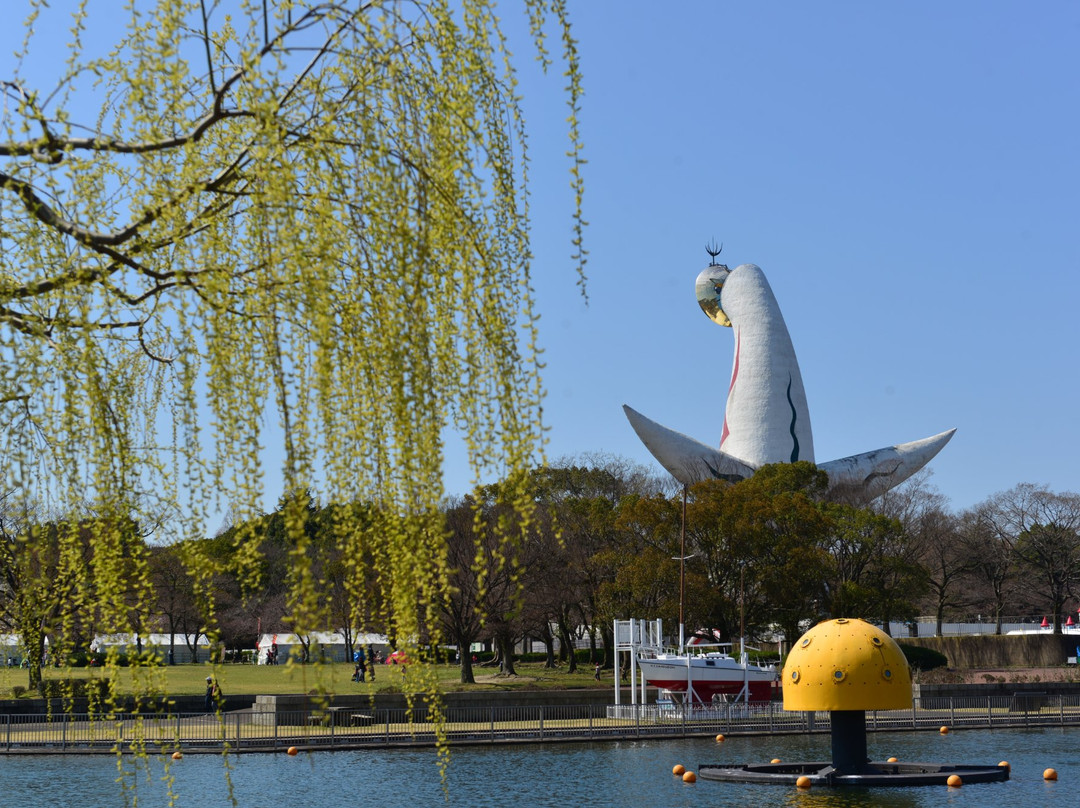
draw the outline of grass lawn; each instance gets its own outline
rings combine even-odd
[[[184,664],[143,670],[152,670],[156,688],[170,695],[202,695],[205,690],[205,677],[212,674],[217,677],[226,695],[255,694],[288,694],[307,693],[321,686],[336,693],[365,694],[401,691],[403,682],[402,669],[409,666],[377,665],[375,682],[354,683],[351,679],[354,668],[352,662],[321,665],[288,665],[266,666],[230,664],[216,666]],[[475,685],[460,684],[460,668],[453,664],[433,665],[444,691],[558,689],[613,686],[612,671],[603,671],[601,685],[595,682],[591,666],[580,664],[577,673],[567,674],[564,667],[556,670],[545,669],[542,663],[516,663],[517,676],[502,676],[494,669],[474,666]],[[0,698],[11,698],[15,686],[28,686],[28,671],[18,668],[0,668]],[[100,668],[50,669],[45,670],[45,678],[101,678],[105,672]],[[130,669],[120,669],[120,693],[131,693],[133,686]]]

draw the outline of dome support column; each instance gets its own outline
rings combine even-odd
[[[865,710],[834,710],[830,712],[832,749],[832,763],[838,774],[844,775],[857,774],[864,771],[868,762],[865,717]]]

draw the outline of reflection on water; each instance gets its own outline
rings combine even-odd
[[[990,765],[1006,759],[1013,765],[1011,781],[952,789],[937,786],[902,789],[814,789],[805,793],[786,786],[700,782],[689,786],[670,774],[677,762],[693,769],[704,763],[766,762],[775,757],[787,761],[828,759],[829,736],[730,737],[723,745],[704,739],[603,743],[486,746],[454,749],[448,777],[449,797],[443,795],[433,750],[375,750],[321,753],[291,757],[284,754],[230,756],[232,787],[239,804],[245,808],[400,808],[423,808],[436,805],[481,807],[538,806],[555,808],[753,806],[790,806],[794,808],[852,808],[859,805],[886,808],[1041,808],[1074,803],[1080,771],[1080,729],[1022,731],[956,731],[944,737],[935,732],[869,734],[868,744],[871,757]],[[126,800],[117,783],[117,761],[109,756],[12,756],[0,760],[0,805],[42,805],[96,808],[124,805]],[[190,754],[169,767],[179,808],[213,808],[230,805],[222,757]],[[162,778],[166,768],[164,760],[154,759],[147,770],[125,777],[139,806],[166,806],[169,798]],[[1044,783],[1041,772],[1052,765],[1061,775],[1057,783]]]

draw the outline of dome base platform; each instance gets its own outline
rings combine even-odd
[[[1008,767],[908,762],[868,762],[859,773],[841,773],[829,762],[794,762],[792,763],[731,765],[715,764],[701,764],[698,769],[698,777],[704,780],[795,785],[799,777],[808,777],[812,786],[836,786],[887,787],[946,785],[950,776],[959,774],[964,784],[995,782],[1009,780]]]

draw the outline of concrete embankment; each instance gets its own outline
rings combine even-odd
[[[1018,635],[976,635],[912,638],[896,637],[899,643],[930,648],[946,655],[950,668],[959,669],[1035,668],[1063,666],[1070,657],[1076,657],[1080,646],[1080,636],[1043,633]]]

